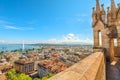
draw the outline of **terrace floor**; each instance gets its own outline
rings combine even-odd
[[[110,65],[110,63],[107,63],[106,70],[106,76],[107,80],[120,80],[120,62],[119,62],[117,63],[115,64],[117,65]]]

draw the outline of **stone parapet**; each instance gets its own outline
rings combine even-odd
[[[54,76],[47,80],[106,80],[105,68],[105,64],[104,55],[102,52],[98,52],[93,54],[92,54],[86,58],[75,64],[66,70],[62,72],[57,74],[57,75]]]

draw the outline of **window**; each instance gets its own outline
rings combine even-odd
[[[102,34],[100,30],[98,31],[99,41],[99,46],[102,46]]]
[[[119,45],[117,43],[117,39],[114,39],[114,46],[115,46]]]

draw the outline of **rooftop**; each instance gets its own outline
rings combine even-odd
[[[21,64],[22,65],[31,63],[35,63],[34,62],[28,59],[20,59],[14,62],[17,64]]]

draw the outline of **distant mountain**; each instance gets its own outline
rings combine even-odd
[[[92,46],[92,44],[86,44],[74,43],[75,44],[71,43],[61,43],[57,44],[47,43],[39,43],[35,44],[32,45],[35,45],[40,46],[38,45],[45,46]]]

